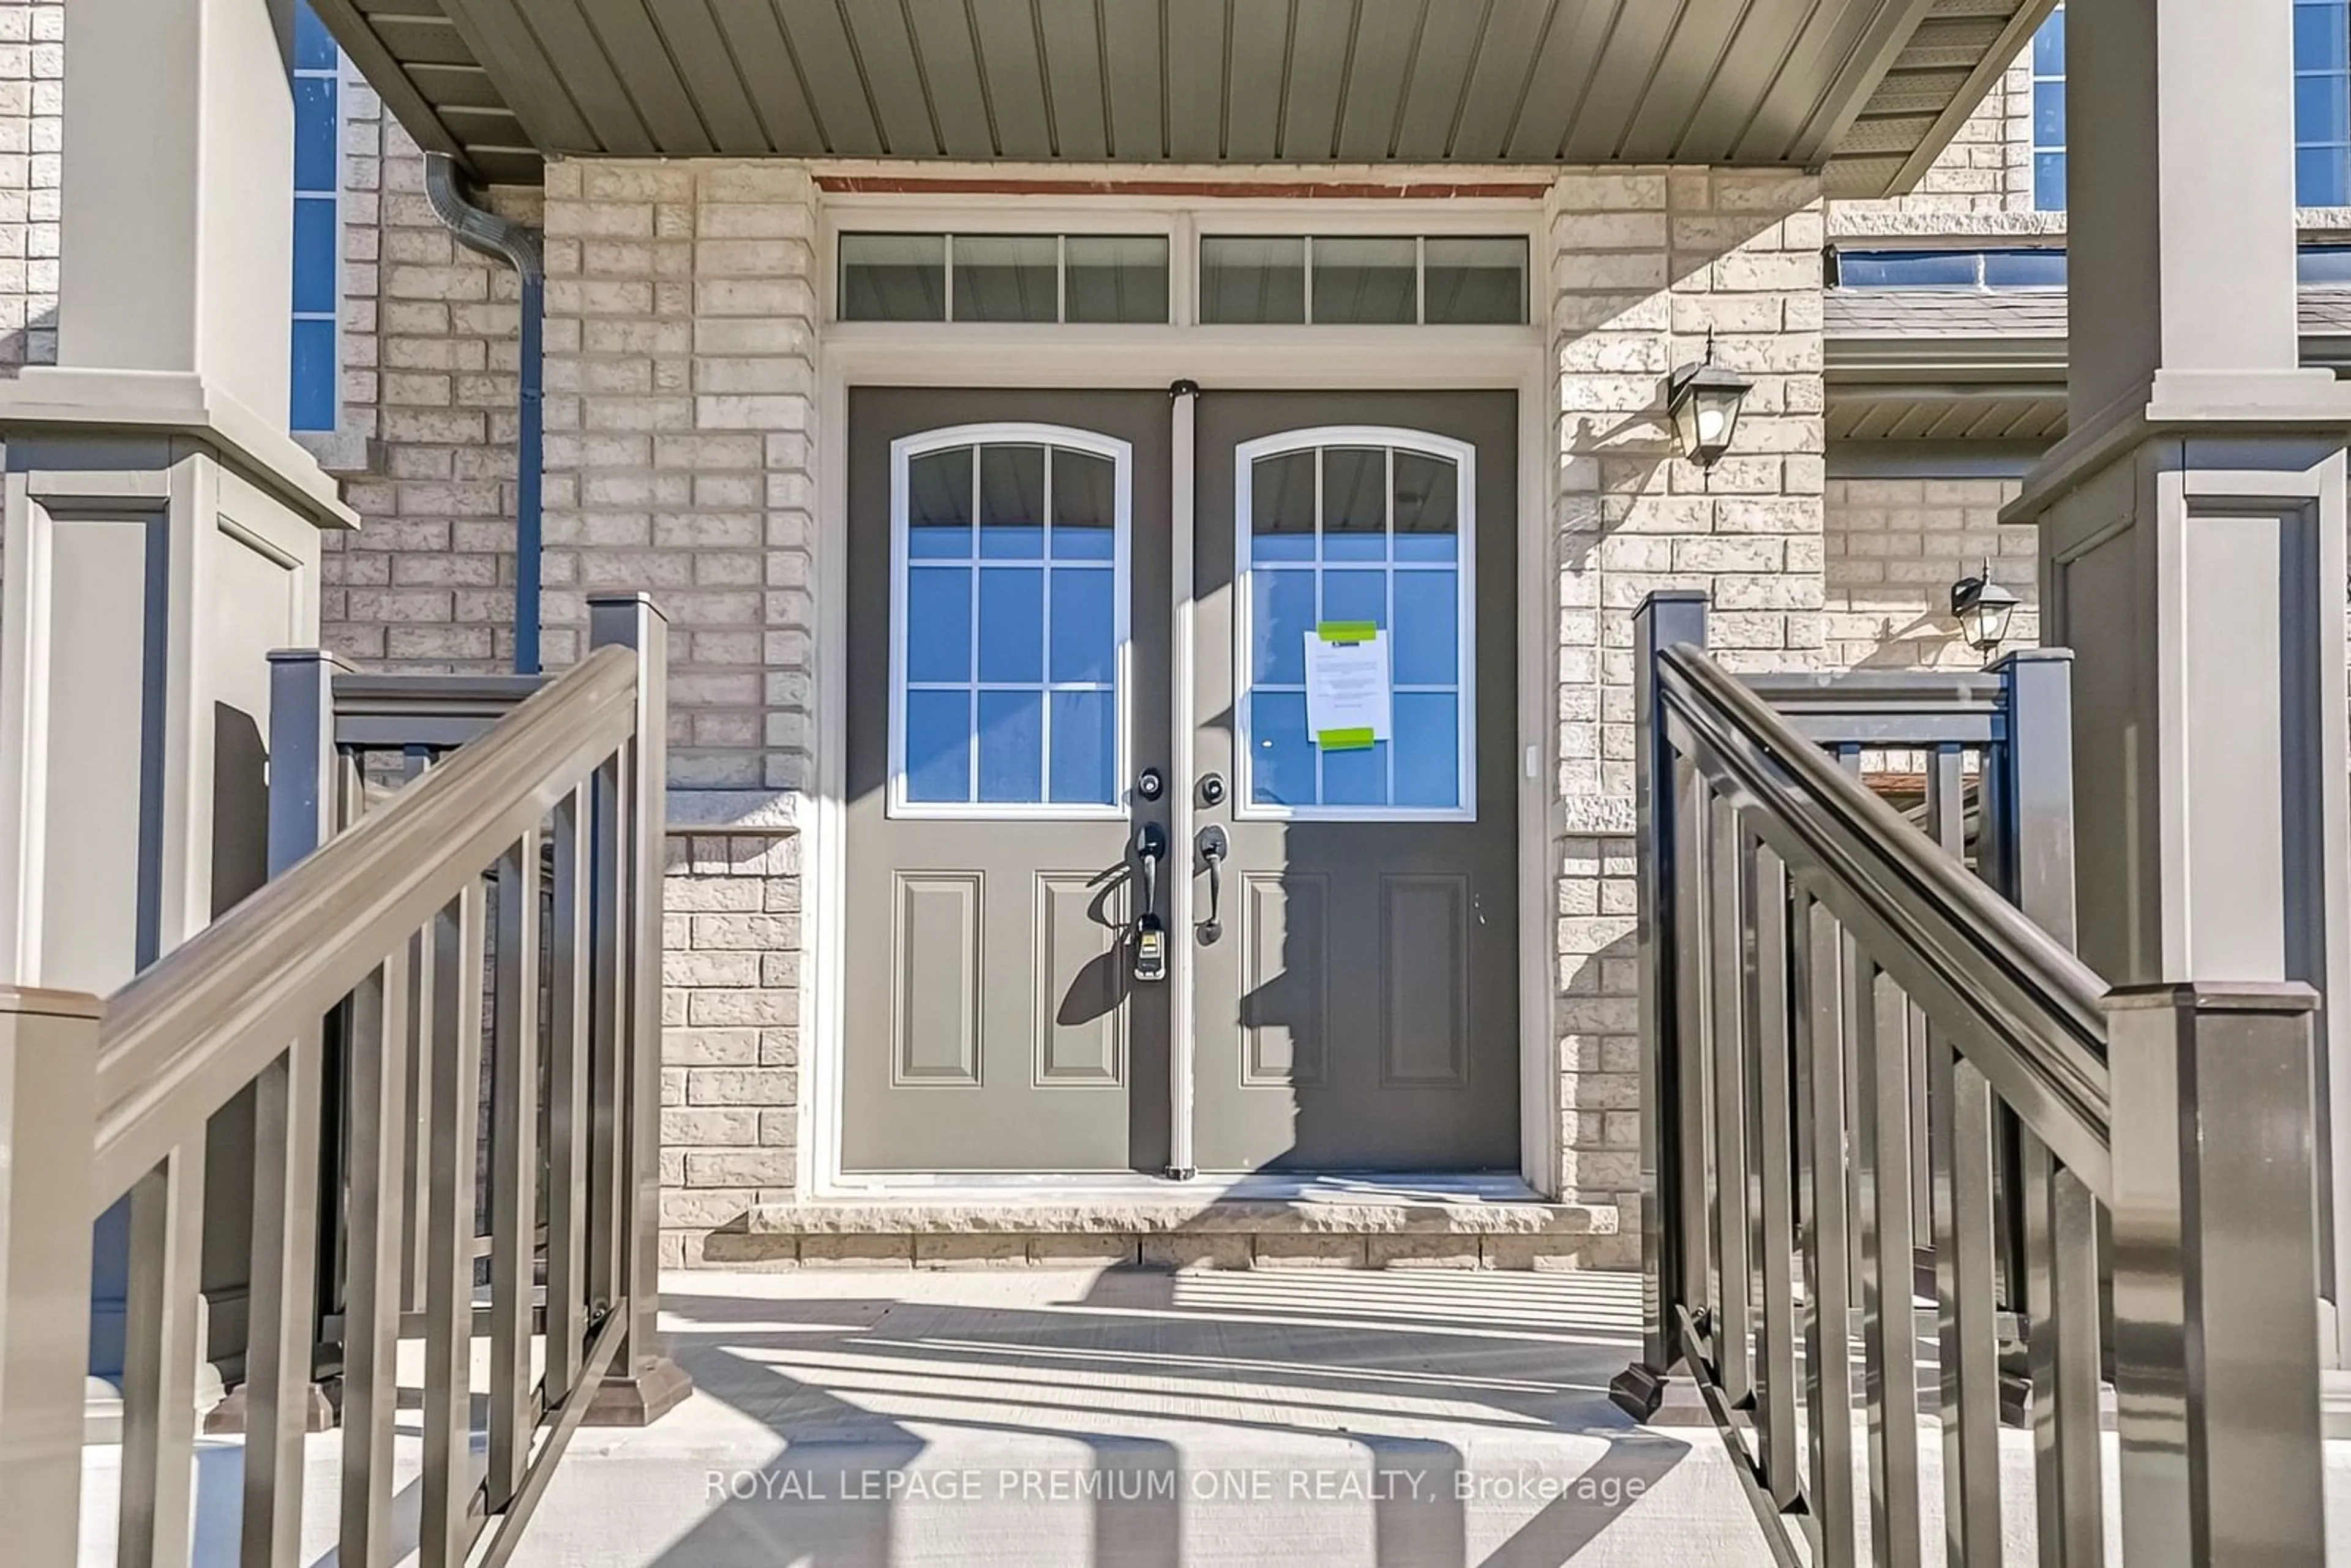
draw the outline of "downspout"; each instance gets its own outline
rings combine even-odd
[[[517,674],[538,674],[540,667],[540,627],[543,468],[543,368],[544,267],[541,231],[474,205],[465,193],[463,180],[448,155],[426,153],[424,191],[435,216],[465,248],[506,262],[517,273],[520,287],[519,382],[517,408],[514,667]]]

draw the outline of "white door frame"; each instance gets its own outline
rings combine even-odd
[[[1517,593],[1518,647],[1520,1176],[1538,1192],[1555,1193],[1559,1141],[1552,848],[1562,825],[1556,800],[1556,662],[1552,495],[1545,479],[1552,390],[1547,381],[1542,248],[1532,203],[1460,204],[1437,214],[1410,202],[1317,203],[1310,219],[1284,203],[1289,231],[1528,234],[1532,324],[1525,327],[1097,327],[829,322],[820,329],[817,415],[818,527],[814,641],[817,669],[816,771],[802,856],[805,931],[797,1191],[805,1201],[940,1186],[935,1178],[842,1175],[840,1101],[844,1040],[845,819],[848,402],[852,386],[1165,389],[1182,379],[1215,391],[1508,390],[1519,393]],[[1147,214],[1088,205],[1054,213],[1029,205],[1018,226],[1074,232],[1171,232],[1171,290],[1186,309],[1194,214],[1146,224]],[[951,226],[945,214],[877,202],[854,226],[939,229]],[[1238,212],[1196,223],[1212,229],[1276,226],[1273,212]],[[835,217],[824,225],[820,256],[829,298]]]

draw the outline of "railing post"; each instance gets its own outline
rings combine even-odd
[[[100,1003],[85,994],[0,986],[0,1521],[5,1521],[8,1559],[29,1563],[68,1563],[77,1560],[91,1275],[97,1044]]]
[[[1635,615],[1635,763],[1640,1117],[1640,1219],[1644,1277],[1644,1332],[1642,1357],[1611,1383],[1612,1400],[1639,1420],[1702,1423],[1710,1419],[1687,1376],[1670,1377],[1670,1369],[1684,1356],[1675,1314],[1688,1295],[1681,1264],[1687,1239],[1676,1232],[1687,1195],[1681,1191],[1682,1133],[1677,1115],[1687,1062],[1677,1026],[1677,964],[1685,932],[1676,903],[1677,855],[1690,848],[1685,839],[1705,832],[1705,822],[1677,823],[1674,758],[1660,707],[1656,664],[1661,651],[1680,644],[1705,646],[1707,605],[1703,593],[1675,590],[1650,593]]]
[[[2215,1564],[2323,1564],[2326,1557],[2320,1415],[2313,1096],[2316,993],[2303,984],[2184,982],[2120,988],[2107,998],[2111,1075],[2116,1395],[2119,1418],[2123,1561],[2137,1568]]]
[[[662,900],[665,831],[666,621],[648,595],[594,596],[589,600],[590,648],[617,645],[633,649],[638,662],[636,726],[628,749],[618,829],[623,864],[614,919],[622,969],[617,1022],[621,1203],[617,1291],[626,1302],[625,1337],[613,1369],[592,1399],[587,1420],[601,1425],[643,1425],[656,1419],[692,1391],[688,1375],[663,1353],[657,1332],[660,1209],[659,1106],[662,1047]]]

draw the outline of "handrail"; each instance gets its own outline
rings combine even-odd
[[[510,717],[399,795],[130,982],[111,1000],[99,1035],[97,1207],[100,1211],[283,1051],[287,1040],[376,968],[386,950],[477,879],[500,848],[540,820],[629,735],[635,713],[635,660],[626,648],[605,647],[519,706]]]
[[[1798,876],[1812,872],[1815,894],[1849,927],[1873,926],[1882,936],[1871,946],[1882,968],[1962,1040],[1968,1053],[2010,1103],[2103,1199],[2110,1195],[2109,1100],[2103,981],[2078,958],[1906,821],[1889,804],[1831,761],[1744,683],[1725,672],[1699,649],[1680,643],[1659,651],[1659,696],[1700,744],[1691,755],[1718,788],[1754,812],[1757,828]]]
[[[1976,1568],[2005,1561],[2015,1518],[1998,1426],[2022,1417],[2034,1427],[2032,1510],[2039,1562],[2071,1568],[2108,1561],[2105,1469],[2117,1466],[2125,1568],[2232,1568],[2240,1563],[2319,1563],[2325,1554],[2318,1398],[2314,989],[2295,982],[2180,980],[2112,986],[2075,958],[2068,658],[2060,650],[2011,656],[1986,677],[1737,678],[1707,656],[1702,596],[1653,593],[1634,622],[1644,1343],[1610,1394],[1635,1418],[1719,1426],[1777,1562],[1920,1568],[1929,1554]],[[1897,735],[1927,745],[1926,810],[1917,828],[1861,783],[1856,753]],[[1981,747],[1974,870],[1964,860],[1965,749]],[[1939,1447],[1942,1521],[1929,1529],[1922,1448]],[[1923,1354],[1916,1305],[1922,1281],[1936,1302],[1932,1354]],[[2119,1419],[2114,1460],[2101,1434],[2105,1381]]]

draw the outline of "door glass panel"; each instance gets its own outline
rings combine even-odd
[[[1051,553],[1056,559],[1112,560],[1115,541],[1114,465],[1108,459],[1066,449],[1055,449],[1050,453]]]
[[[979,694],[978,800],[988,802],[1028,802],[1040,800],[1043,733],[1041,692],[1032,689],[1006,691],[983,689]]]
[[[1126,634],[1123,464],[1105,455],[1030,441],[977,442],[907,456],[896,504],[904,547],[894,596],[900,655],[894,802],[907,806],[1076,807],[1114,812],[1123,789],[1121,652]]]
[[[981,556],[1000,559],[1037,559],[1043,554],[1045,449],[1038,446],[989,446],[980,449],[978,506]]]
[[[963,801],[970,800],[971,695],[967,689],[910,691],[905,697],[905,767],[908,799],[918,801]]]
[[[1470,814],[1467,761],[1473,754],[1473,706],[1465,691],[1470,581],[1462,461],[1447,451],[1395,444],[1313,444],[1308,432],[1296,447],[1254,457],[1246,493],[1245,630],[1238,642],[1241,806],[1294,817]],[[1308,727],[1304,649],[1320,623],[1334,622],[1367,622],[1386,633],[1390,684],[1390,732],[1369,746],[1319,746]]]
[[[1316,557],[1317,455],[1310,450],[1270,456],[1257,461],[1252,476],[1251,558],[1258,561],[1312,561]]]
[[[969,559],[972,553],[973,449],[956,447],[915,456],[908,465],[908,555],[916,559]]]

